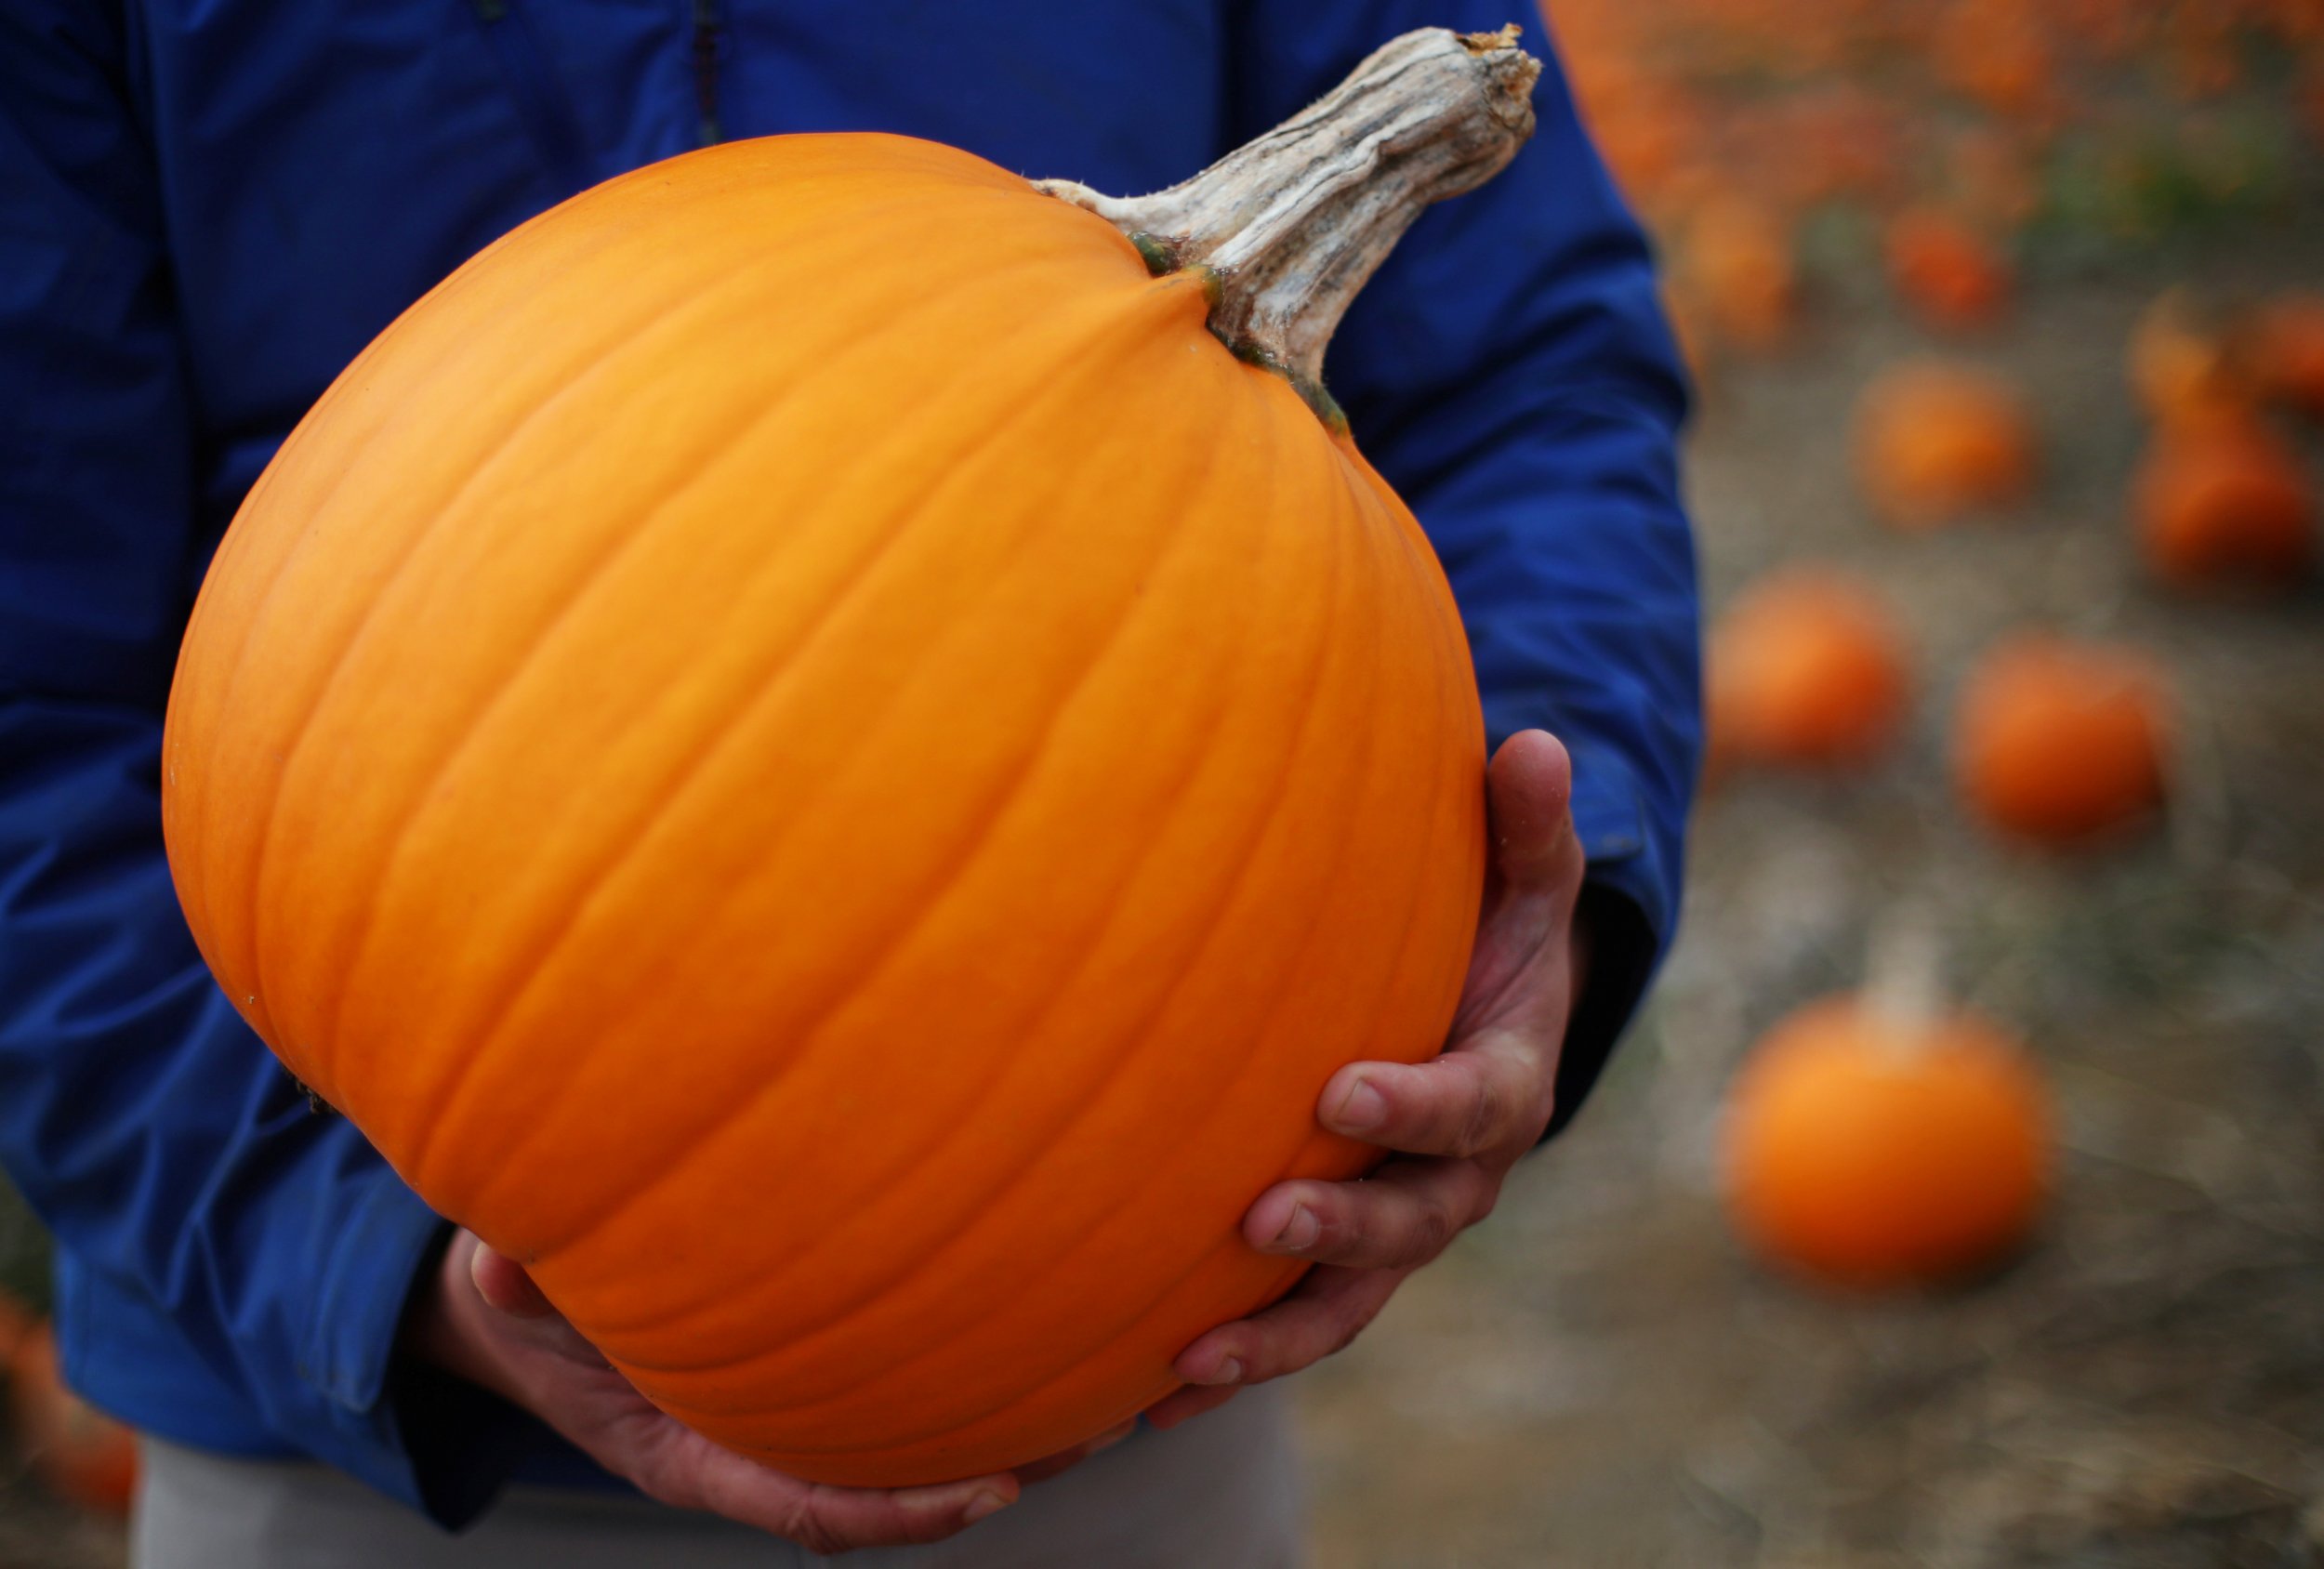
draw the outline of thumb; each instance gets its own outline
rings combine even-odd
[[[1491,759],[1487,773],[1488,812],[1494,868],[1507,893],[1513,896],[1563,892],[1578,884],[1584,858],[1571,818],[1572,766],[1565,746],[1546,732],[1520,732],[1508,738]]]
[[[469,1260],[469,1275],[479,1294],[489,1306],[517,1318],[537,1319],[553,1315],[557,1312],[521,1263],[478,1239]]]
[[[521,1263],[464,1232],[463,1242],[472,1249],[468,1263],[469,1277],[478,1296],[502,1325],[505,1343],[524,1345],[595,1369],[609,1366],[606,1358],[561,1314]]]

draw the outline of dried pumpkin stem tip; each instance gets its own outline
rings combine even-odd
[[[1184,182],[1151,195],[1114,199],[1064,179],[1039,182],[1038,189],[1103,217],[1132,239],[1156,273],[1204,266],[1218,277],[1211,329],[1243,358],[1279,369],[1317,402],[1325,349],[1351,301],[1426,205],[1472,190],[1502,169],[1534,131],[1531,92],[1541,64],[1517,46],[1514,24],[1497,33],[1466,34],[1433,28],[1406,33],[1377,50],[1327,97]]]

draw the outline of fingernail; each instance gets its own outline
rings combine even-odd
[[[1089,1441],[1088,1454],[1094,1455],[1127,1440],[1137,1429],[1137,1419],[1133,1417],[1122,1422]]]
[[[1011,1500],[997,1491],[984,1490],[976,1494],[964,1510],[961,1517],[965,1524],[974,1524],[1009,1506]]]
[[[1343,1130],[1362,1131],[1379,1127],[1386,1118],[1387,1103],[1383,1095],[1366,1079],[1359,1078],[1343,1100],[1334,1116],[1335,1124]]]
[[[1272,1246],[1284,1251],[1301,1251],[1314,1245],[1320,1232],[1320,1223],[1314,1215],[1302,1205],[1295,1205],[1291,1214],[1276,1235]]]
[[[1209,1376],[1191,1380],[1195,1383],[1213,1386],[1237,1383],[1242,1377],[1244,1369],[1239,1359],[1229,1357],[1220,1364]]]

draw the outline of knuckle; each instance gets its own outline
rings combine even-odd
[[[1491,1147],[1499,1128],[1504,1100],[1500,1088],[1493,1077],[1485,1075],[1479,1080],[1464,1118],[1453,1140],[1455,1154],[1464,1157],[1473,1156]]]
[[[1401,1262],[1425,1262],[1435,1258],[1449,1243],[1454,1233],[1449,1217],[1433,1204],[1422,1207],[1415,1219]]]
[[[802,1503],[786,1512],[780,1533],[813,1553],[824,1556],[834,1556],[846,1553],[861,1544],[837,1529],[819,1512],[809,1504]]]

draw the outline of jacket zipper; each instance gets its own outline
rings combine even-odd
[[[699,145],[707,146],[723,139],[720,123],[717,73],[719,40],[718,0],[692,0],[692,59],[698,121]]]
[[[572,194],[594,183],[579,125],[547,64],[525,16],[513,8],[508,0],[475,0],[474,8],[513,97],[519,115],[561,196]]]

